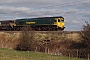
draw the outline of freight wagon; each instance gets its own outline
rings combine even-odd
[[[3,20],[5,21],[0,21],[0,30],[13,30],[14,25],[14,21],[12,20]]]

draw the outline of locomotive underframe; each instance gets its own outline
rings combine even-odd
[[[0,30],[8,30],[9,31],[14,29],[9,25],[3,25],[1,26],[0,24]]]
[[[27,28],[27,30],[40,31],[55,31],[60,30],[64,30],[64,28],[57,27],[57,25],[36,25],[32,26],[28,25],[23,25],[25,26],[15,26],[14,25],[13,30],[18,30],[16,31],[23,30],[25,28]]]

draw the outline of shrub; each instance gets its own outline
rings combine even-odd
[[[20,36],[19,43],[16,48],[17,49],[26,51],[29,50],[33,50],[36,44],[36,41],[34,39],[34,32],[32,31],[30,31],[30,27],[26,26],[28,27],[24,27]],[[35,45],[34,46],[34,44],[35,44]]]

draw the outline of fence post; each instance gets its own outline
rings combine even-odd
[[[78,48],[77,50],[77,59],[78,57]]]
[[[50,51],[49,52],[49,47],[48,50],[48,55]]]
[[[89,60],[89,53],[88,55],[88,60]]]
[[[37,46],[35,49],[35,52],[37,52]]]
[[[70,60],[70,52],[69,54],[69,60]]]

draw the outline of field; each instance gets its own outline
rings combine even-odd
[[[0,48],[0,60],[86,60],[84,59],[76,58],[72,58],[61,56],[57,56],[46,54],[39,52],[33,52],[23,51],[19,51],[10,49]]]

